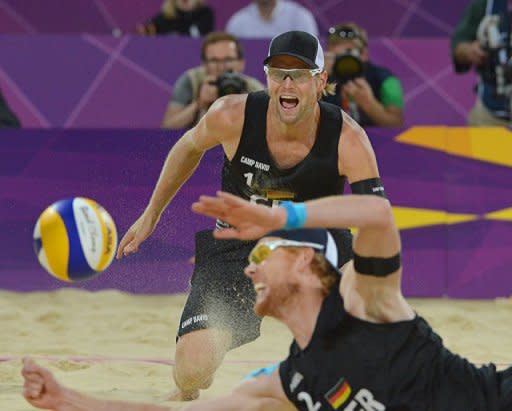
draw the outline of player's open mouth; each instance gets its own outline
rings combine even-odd
[[[280,105],[285,109],[291,109],[295,108],[298,105],[299,101],[297,97],[284,95],[279,98]]]

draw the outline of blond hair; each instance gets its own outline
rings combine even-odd
[[[164,16],[168,18],[175,18],[176,16],[176,8],[174,0],[164,0],[162,5],[161,7],[161,11]]]
[[[315,253],[312,261],[311,262],[311,269],[314,274],[318,277],[322,285],[322,294],[324,297],[328,295],[333,287],[337,281],[339,274],[326,259],[322,254]],[[297,247],[290,247],[286,249],[295,254],[297,254],[301,248]]]
[[[327,82],[323,90],[322,91],[322,96],[325,96],[334,95],[336,91],[337,82]]]
[[[324,296],[328,295],[335,284],[339,275],[328,262],[324,256],[316,252],[311,263],[311,267],[312,271],[316,274],[320,281],[323,287],[322,292]]]
[[[336,86],[337,86],[336,82],[326,82],[325,86],[317,96],[318,100],[320,100],[324,97],[326,96],[333,95],[336,93]]]

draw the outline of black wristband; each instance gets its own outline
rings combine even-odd
[[[380,277],[384,277],[389,275],[397,271],[401,266],[401,257],[399,253],[394,256],[388,258],[374,257],[363,257],[359,255],[354,252],[354,267],[357,273],[364,275],[368,275]]]
[[[365,194],[376,195],[385,198],[387,198],[383,185],[380,178],[376,177],[377,178],[373,178],[357,181],[350,184],[351,190],[353,194]]]

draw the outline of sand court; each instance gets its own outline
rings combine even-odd
[[[89,292],[76,289],[62,289],[54,292],[17,293],[0,291],[0,321],[3,330],[0,345],[0,409],[8,411],[26,411],[34,409],[20,396],[22,384],[20,357],[27,355],[37,357],[55,373],[58,379],[71,387],[106,398],[161,403],[172,387],[171,376],[174,348],[174,334],[186,295],[135,295],[112,291]],[[427,319],[444,340],[447,347],[476,362],[492,361],[502,366],[512,363],[512,299],[482,300],[411,299],[412,306]],[[263,322],[261,339],[230,352],[218,373],[214,385],[202,395],[203,400],[225,394],[250,371],[277,361],[286,355],[291,336],[284,326],[268,318]]]

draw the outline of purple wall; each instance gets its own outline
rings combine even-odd
[[[132,33],[136,24],[141,22],[152,16],[159,10],[163,0],[0,0],[0,32],[9,33],[112,33],[113,29],[117,28],[126,33]],[[342,21],[353,20],[367,28],[371,36],[445,36],[450,35],[461,16],[468,0],[443,1],[439,0],[300,0],[299,2],[312,11],[322,32],[332,25]],[[249,3],[249,0],[208,0],[215,12],[217,20],[216,24],[218,29],[223,29],[227,20],[235,11]]]
[[[420,144],[445,141],[435,149],[395,141],[396,131],[371,129],[369,134],[376,152],[388,195],[395,207],[407,207],[418,213],[418,217],[407,220],[411,225],[402,231],[404,250],[404,291],[407,296],[493,297],[510,295],[512,291],[511,265],[512,229],[511,217],[493,221],[485,213],[510,209],[512,198],[512,163],[503,151],[510,147],[508,134],[491,149],[482,140],[494,133],[485,130],[480,139],[462,129],[453,132],[443,128],[432,128],[424,133],[430,137]],[[0,288],[24,291],[53,289],[66,286],[44,272],[39,266],[32,249],[32,232],[35,221],[44,208],[56,200],[72,196],[86,196],[94,199],[107,208],[116,222],[119,231],[122,235],[145,206],[168,150],[179,135],[156,130],[76,130],[49,129],[45,130],[0,130],[0,261]],[[139,253],[112,265],[104,274],[79,286],[92,290],[114,288],[139,293],[185,291],[192,268],[187,261],[193,254],[193,237],[196,230],[212,226],[212,222],[190,212],[190,204],[202,193],[214,193],[219,187],[221,152],[214,150],[206,155],[195,175],[181,190],[175,200],[165,212],[155,233],[141,248]],[[445,225],[446,218],[431,218],[435,212],[472,215],[474,220]],[[460,148],[465,157],[446,154],[446,149]],[[477,160],[482,153],[487,160]],[[426,217],[430,221],[423,226]]]
[[[159,127],[176,78],[189,67],[199,64],[199,40],[173,37],[147,38],[134,37],[43,35],[2,35],[0,39],[0,85],[5,96],[25,127],[83,127],[154,128]],[[398,39],[380,38],[370,44],[370,57],[376,63],[388,67],[401,79],[404,88],[406,125],[427,124],[461,125],[474,101],[473,86],[476,82],[474,73],[462,76],[454,74],[450,60],[448,39],[444,38],[416,39]],[[264,81],[262,62],[267,53],[268,41],[247,40],[243,42],[246,51],[247,73]]]

